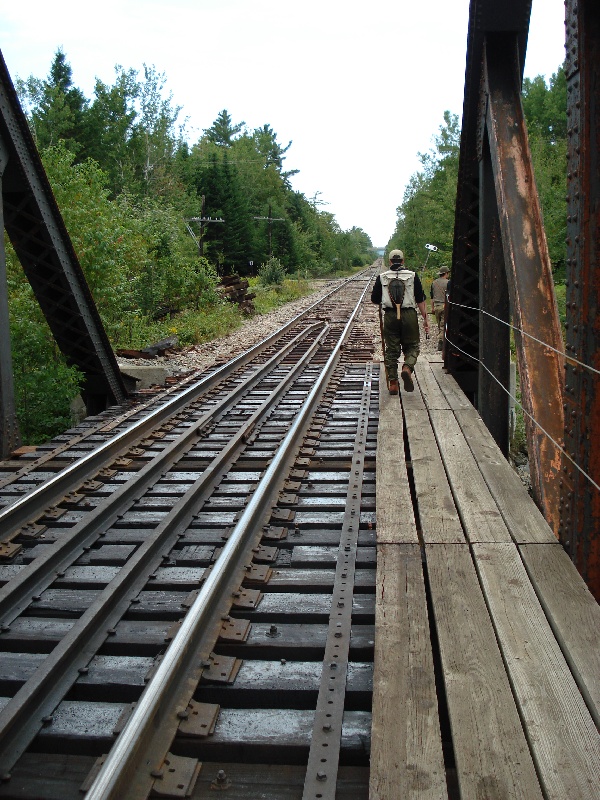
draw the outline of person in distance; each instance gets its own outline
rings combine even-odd
[[[390,267],[377,277],[371,295],[371,301],[379,305],[383,312],[382,330],[385,367],[390,394],[398,394],[398,359],[403,352],[404,361],[400,375],[406,392],[414,391],[413,375],[414,369],[420,350],[420,337],[417,308],[423,318],[426,335],[429,331],[429,324],[426,306],[426,297],[419,277],[415,272],[404,267],[404,256],[402,250],[394,249],[389,254]]]

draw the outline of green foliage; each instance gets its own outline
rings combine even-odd
[[[15,402],[22,440],[29,444],[38,444],[70,427],[71,421],[70,403],[79,390],[81,375],[75,367],[69,367],[55,345],[29,284],[15,280],[16,262],[13,251],[8,247],[7,254],[9,274],[10,314],[11,340],[14,346],[12,355],[15,389]]]
[[[245,124],[243,121],[234,125],[227,110],[223,109],[219,114],[212,126],[205,131],[206,138],[211,142],[222,147],[229,147],[234,143],[234,138],[242,131]]]
[[[443,124],[434,140],[434,147],[426,154],[419,154],[421,169],[411,177],[402,202],[397,211],[398,217],[395,231],[388,245],[388,251],[396,247],[403,250],[408,264],[418,269],[424,265],[427,253],[423,246],[427,243],[434,244],[439,248],[427,261],[428,272],[433,274],[442,263],[451,263],[452,254],[460,137],[458,117],[446,111]],[[563,279],[565,260],[566,217],[565,197],[566,193],[566,80],[562,66],[547,84],[542,76],[523,80],[523,106],[527,124],[531,154],[550,255],[556,281]]]
[[[460,141],[460,129],[457,115],[444,111],[444,122],[434,140],[435,147],[426,153],[418,154],[423,169],[412,176],[406,189],[402,203],[397,210],[398,217],[395,231],[387,247],[388,251],[395,248],[403,249],[407,263],[417,269],[425,264],[427,253],[424,245],[428,243],[437,246],[438,250],[426,263],[431,270],[451,261]]]
[[[116,65],[113,85],[97,80],[90,100],[76,86],[64,52],[58,49],[46,78],[31,77],[17,82],[17,88],[69,234],[113,347],[140,347],[176,331],[182,345],[199,343],[237,327],[243,319],[235,306],[222,303],[215,290],[217,275],[232,271],[249,274],[257,263],[265,265],[264,279],[276,289],[265,289],[263,301],[278,304],[303,293],[303,282],[283,280],[286,272],[313,276],[354,269],[376,259],[369,237],[359,227],[342,232],[333,215],[321,209],[317,192],[311,201],[291,188],[290,179],[297,171],[283,166],[292,143],[281,145],[270,124],[249,131],[224,109],[196,143],[188,143],[178,122],[181,109],[165,89],[166,77],[145,64],[141,72]],[[69,424],[69,401],[77,391],[79,377],[61,360],[14,254],[11,263],[10,310],[22,429],[29,441],[38,441]],[[35,334],[25,335],[28,326],[35,327]],[[225,220],[214,225],[205,218]],[[54,405],[43,398],[52,394]]]
[[[281,284],[265,286],[260,283],[260,277],[250,279],[251,290],[257,294],[253,302],[258,314],[265,314],[287,303],[301,298],[311,293],[313,288],[308,280],[302,279],[284,279]]]
[[[259,282],[264,286],[281,285],[284,280],[286,272],[285,268],[279,259],[272,256],[266,263],[262,264],[258,271]]]

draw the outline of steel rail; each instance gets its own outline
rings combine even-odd
[[[152,679],[145,689],[132,715],[124,728],[86,795],[86,800],[103,800],[121,798],[147,798],[154,780],[150,772],[161,765],[166,753],[154,751],[152,746],[156,728],[165,726],[170,712],[177,702],[180,682],[185,683],[185,676],[197,663],[199,653],[205,645],[203,633],[211,628],[223,602],[223,593],[235,580],[254,532],[260,526],[278,488],[281,474],[290,461],[339,360],[345,342],[350,334],[368,288],[367,284],[330,356],[272,461],[262,477],[248,505],[230,535],[218,559],[183,622]]]
[[[349,285],[352,279],[348,279],[295,317],[275,332],[196,383],[110,440],[64,469],[60,473],[0,512],[0,539],[39,516],[43,511],[97,472],[106,462],[115,458],[135,441],[195,400],[202,393],[212,388],[239,368],[247,364],[261,352],[273,344],[295,325],[333,295]]]
[[[8,624],[28,606],[32,595],[39,595],[52,580],[49,573],[66,569],[83,551],[83,547],[90,545],[99,534],[101,528],[110,527],[126,509],[133,499],[140,496],[163,474],[175,464],[202,430],[277,365],[319,325],[316,323],[306,327],[283,348],[262,365],[247,383],[242,383],[204,414],[179,437],[147,464],[129,481],[123,485],[83,519],[66,532],[54,546],[27,565],[0,589],[0,617],[4,624]]]
[[[352,603],[360,527],[360,513],[367,444],[369,407],[372,395],[372,364],[365,366],[363,387],[357,421],[346,499],[335,572],[321,677],[311,736],[302,800],[317,798],[324,800],[335,800],[339,760],[341,745],[352,626]]]
[[[0,713],[0,773],[8,773],[39,731],[45,720],[49,722],[53,711],[77,678],[79,668],[85,668],[106,637],[106,630],[116,624],[130,604],[132,595],[142,590],[148,580],[148,574],[159,566],[165,548],[174,545],[180,532],[184,531],[192,520],[195,511],[204,501],[203,493],[211,484],[219,481],[224,471],[228,471],[236,451],[245,445],[248,434],[280,399],[299,372],[303,371],[320,346],[330,327],[326,325],[303,355],[282,379],[262,404],[241,426],[224,449],[211,463],[188,489],[176,505],[153,531],[152,537],[139,547],[124,566],[32,675],[21,687]]]

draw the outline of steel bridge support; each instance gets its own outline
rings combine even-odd
[[[595,596],[600,600],[600,284],[598,269],[600,258],[600,13],[596,0],[566,0],[566,71],[568,94],[568,144],[566,349],[563,345],[544,230],[535,185],[520,98],[520,92],[531,4],[531,0],[471,0],[453,259],[451,304],[448,310],[445,365],[472,400],[504,453],[508,448],[506,393],[508,389],[509,346],[508,323],[513,326],[525,418],[534,498]]]
[[[521,79],[518,69],[517,37],[508,33],[487,35],[484,50],[484,91],[487,96],[485,123],[490,149],[500,220],[505,265],[511,302],[522,403],[525,415],[531,477],[536,499],[551,527],[557,533],[559,522],[559,479],[563,430],[562,397],[563,392],[562,357],[563,346],[549,255],[534,178],[520,96]]]
[[[89,413],[96,413],[111,404],[123,402],[127,393],[118,365],[54,197],[4,61],[0,52],[0,139],[2,143],[2,189],[3,223],[56,341],[69,364],[78,366],[84,377],[82,394]],[[4,411],[11,407],[8,384],[12,383],[10,359],[5,354],[0,359]],[[3,348],[9,340],[7,316],[3,315]],[[2,456],[10,450],[9,438],[2,436]],[[2,293],[6,291],[6,279],[0,276],[3,281]]]
[[[560,539],[596,597],[600,602],[600,382],[600,179],[600,13],[596,0],[566,0],[566,57],[568,140],[567,183],[567,313],[564,411],[565,415],[565,455],[562,462]]]
[[[525,419],[534,497],[554,531],[558,533],[560,450],[563,438],[562,395],[562,341],[548,252],[534,179],[520,96],[531,0],[508,0],[500,6],[488,0],[472,0],[471,4],[455,230],[451,298],[448,320],[445,364],[475,404],[503,452],[508,454],[510,341],[509,323],[513,325]],[[547,343],[552,347],[542,347],[530,336]]]

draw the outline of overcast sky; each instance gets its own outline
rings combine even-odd
[[[377,247],[386,244],[394,229],[397,209],[409,179],[419,166],[417,152],[429,150],[447,109],[461,116],[462,110],[469,0],[301,0],[168,0],[105,0],[101,5],[72,0],[33,0],[4,4],[0,26],[0,46],[12,78],[46,77],[56,50],[62,47],[72,68],[74,84],[91,100],[95,76],[112,85],[115,65],[141,70],[144,63],[165,74],[175,104],[183,107],[181,119],[187,118],[188,139],[193,143],[225,107],[235,123],[244,121],[250,130],[270,123],[283,146],[293,140],[284,167],[301,171],[293,180],[293,187],[311,198],[317,193],[343,229],[363,227]],[[551,77],[564,58],[564,0],[534,0],[525,75]]]

